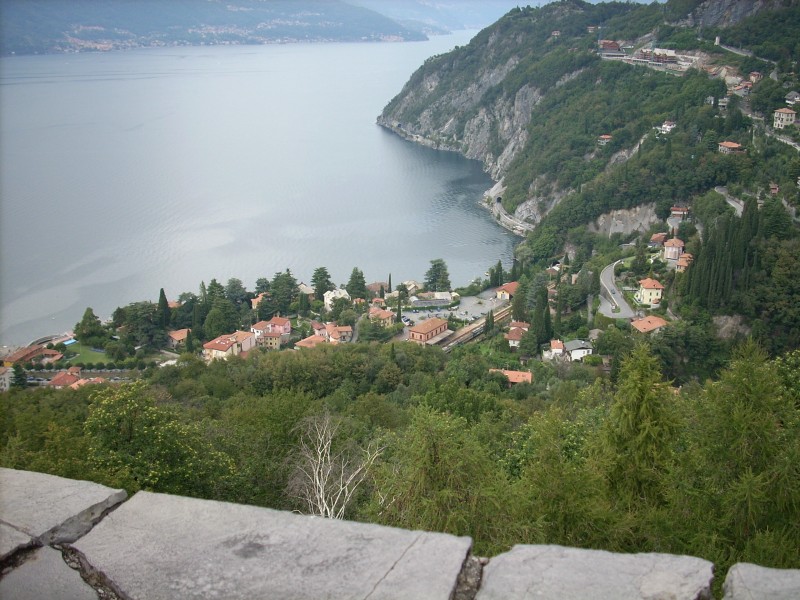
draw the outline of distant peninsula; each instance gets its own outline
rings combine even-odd
[[[0,38],[0,55],[63,53],[118,50],[142,47],[310,42],[414,41],[427,39],[425,33],[402,24],[371,9],[337,0],[273,0],[269,2],[258,0],[237,0],[230,2],[199,0],[143,0],[135,2],[116,0],[101,2],[90,0],[10,0],[3,3]]]

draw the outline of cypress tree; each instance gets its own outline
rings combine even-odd
[[[157,315],[159,327],[166,330],[170,322],[170,308],[163,288],[161,288],[159,293],[158,310]]]

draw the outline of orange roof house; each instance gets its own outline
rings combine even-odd
[[[59,389],[71,386],[81,379],[78,375],[66,372],[59,372],[49,381],[47,385],[56,389]]]
[[[532,383],[532,373],[530,372],[519,371],[500,369],[489,369],[490,372],[498,372],[504,375],[508,380],[509,386],[520,383]]]
[[[653,315],[631,321],[631,326],[641,333],[649,333],[657,330],[667,325],[667,321],[660,317]]]
[[[647,278],[639,281],[640,286],[638,291],[634,295],[635,300],[640,303],[652,305],[660,302],[664,288],[662,284],[656,280],[649,278]]]
[[[685,272],[688,267],[693,261],[693,255],[689,253],[684,253],[680,255],[680,256],[676,264],[676,272]]]
[[[184,344],[189,333],[192,329],[186,328],[184,329],[176,330],[168,332],[168,343],[170,347],[175,348],[182,344]]]
[[[734,154],[743,152],[744,148],[739,144],[734,142],[728,141],[723,141],[718,144],[718,152],[725,154]]]
[[[653,246],[663,246],[667,239],[669,234],[661,232],[663,233],[656,233],[651,236],[650,245]]]
[[[369,309],[369,316],[370,320],[375,321],[385,327],[391,326],[394,322],[395,318],[395,313],[390,310],[386,310],[375,307]]]
[[[448,321],[440,318],[430,318],[415,325],[409,329],[409,341],[423,345],[429,342],[436,337],[448,331]]]
[[[510,282],[498,287],[495,291],[497,299],[511,300],[516,293],[519,286],[519,282]]]
[[[295,348],[313,348],[321,344],[326,344],[327,340],[323,337],[319,335],[312,335],[295,343]]]

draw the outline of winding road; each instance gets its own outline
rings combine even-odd
[[[605,267],[601,273],[600,278],[601,287],[599,312],[608,317],[618,319],[630,319],[636,317],[635,313],[625,300],[621,292],[617,287],[614,280],[614,267],[621,261],[617,261]]]

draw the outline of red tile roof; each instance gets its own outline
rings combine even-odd
[[[315,335],[312,335],[297,342],[296,341],[295,347],[300,348],[311,348],[315,347],[320,344],[327,343],[323,337]]]
[[[518,289],[519,283],[517,282],[510,282],[501,286],[496,289],[496,293],[505,292],[510,295],[514,295]]]
[[[490,369],[490,372],[498,372],[503,374],[508,379],[511,384],[522,383],[532,383],[532,373],[528,372],[498,369]]]
[[[640,286],[645,289],[659,289],[663,290],[664,286],[658,281],[651,278],[646,278],[639,281]]]
[[[643,318],[631,321],[631,326],[641,333],[648,333],[658,329],[667,325],[667,321],[660,317],[652,315]]]
[[[448,321],[443,319],[434,317],[421,322],[413,327],[409,328],[409,332],[425,335],[438,328],[443,325],[447,326]]]

